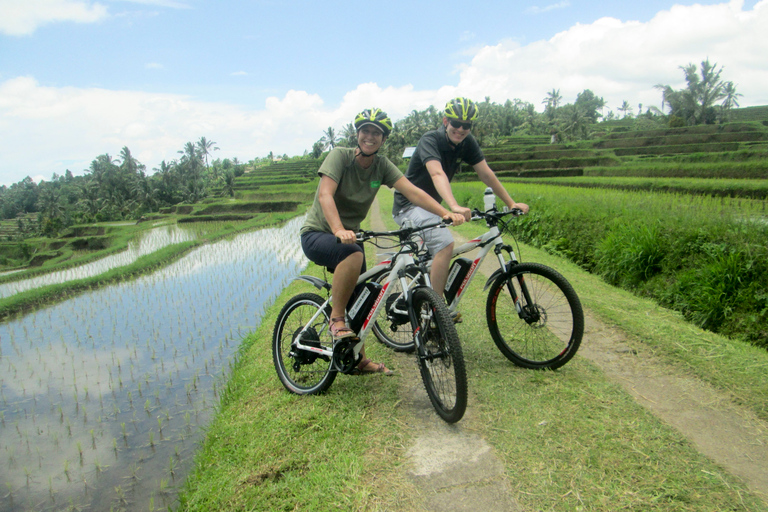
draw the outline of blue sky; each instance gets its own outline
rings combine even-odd
[[[619,2],[564,0],[518,2],[496,1],[357,2],[276,0],[254,1],[158,0],[0,0],[0,159],[0,184],[8,185],[29,176],[38,181],[69,170],[80,175],[98,154],[117,155],[124,145],[150,170],[175,157],[185,142],[205,137],[218,143],[217,156],[245,160],[273,153],[293,155],[307,151],[329,125],[340,130],[361,108],[380,106],[396,120],[432,104],[439,108],[451,97],[461,94],[481,101],[486,95],[497,102],[518,98],[540,105],[548,91],[559,88],[565,102],[574,102],[577,93],[589,87],[615,111],[624,99],[633,105],[661,105],[657,82],[682,87],[681,65],[709,58],[724,68],[723,78],[736,82],[743,106],[768,104],[768,38],[762,33],[768,24],[768,0]]]

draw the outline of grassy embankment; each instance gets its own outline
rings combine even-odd
[[[485,295],[476,283],[463,307],[465,322],[458,327],[467,362],[471,395],[468,415],[458,426],[486,438],[504,464],[516,498],[525,510],[712,510],[764,510],[766,504],[745,489],[743,484],[702,455],[679,433],[650,414],[592,364],[579,356],[557,372],[534,372],[517,368],[502,357],[489,337],[484,320]],[[284,302],[304,286],[297,284],[286,289],[267,314],[261,326],[246,338],[218,412],[181,499],[183,510],[249,509],[254,510],[420,510],[419,491],[406,475],[409,462],[406,453],[413,436],[405,412],[398,407],[399,376],[388,378],[340,377],[323,397],[298,397],[289,394],[281,387],[272,364],[270,343],[275,316]],[[523,259],[553,265],[572,281],[586,307],[601,320],[621,331],[644,353],[655,353],[681,372],[702,375],[765,418],[766,389],[764,371],[768,366],[768,352],[691,326],[681,316],[612,286],[565,260],[528,246],[522,246]],[[371,356],[396,368],[397,357],[372,340],[368,344]],[[472,224],[458,228],[466,236],[483,232],[483,226]],[[310,265],[308,272],[321,275],[319,268]]]

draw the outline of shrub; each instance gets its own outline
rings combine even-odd
[[[601,275],[609,283],[630,289],[636,289],[641,282],[648,280],[661,272],[663,259],[667,253],[668,244],[658,223],[647,225],[634,225],[620,224],[609,233],[601,242],[595,254],[596,265],[595,272]]]

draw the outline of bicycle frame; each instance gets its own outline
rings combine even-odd
[[[511,246],[505,245],[502,239],[498,226],[489,226],[489,230],[480,236],[469,241],[458,247],[454,247],[451,258],[467,253],[479,247],[480,249],[458,289],[453,299],[447,307],[452,314],[457,311],[459,303],[469,285],[473,280],[480,266],[488,254],[492,251],[496,254],[500,267],[487,279],[484,288],[487,288],[500,273],[506,270],[508,263],[505,259],[502,251],[508,251],[510,264],[517,264],[517,258]],[[428,286],[430,285],[428,272],[409,282],[411,289],[422,281]],[[431,268],[432,260],[431,257],[426,263],[427,269]],[[476,215],[471,220],[481,220],[485,217]],[[447,281],[450,282],[450,274]]]
[[[388,276],[381,289],[374,303],[365,319],[358,335],[359,341],[354,347],[354,356],[357,361],[365,340],[373,327],[374,321],[383,309],[389,296],[392,292],[391,283],[399,278],[404,293],[404,297],[408,304],[411,305],[411,294],[413,287],[408,288],[408,280],[406,276],[406,269],[414,267],[417,263],[412,254],[404,248],[390,260],[383,261],[361,274],[357,281],[357,285],[365,283],[384,269],[388,269]],[[307,345],[301,343],[301,336],[317,319],[327,307],[331,305],[332,296],[329,297],[296,336],[293,341],[296,349],[309,351],[329,358],[333,358],[333,350],[325,349]],[[325,288],[330,290],[330,285],[324,280],[311,276],[300,276],[295,279],[309,282],[319,289]],[[418,346],[420,342],[419,332],[415,332],[415,339]],[[409,306],[409,315],[411,310]]]
[[[502,252],[505,249],[509,252],[511,261],[517,262],[512,248],[504,245],[499,228],[493,225],[488,231],[479,237],[473,239],[458,247],[455,247],[452,254],[452,259],[460,255],[471,251],[479,247],[480,249],[450,304],[448,306],[449,311],[455,312],[461,299],[464,295],[464,292],[472,281],[484,259],[492,251],[494,251],[498,260],[500,268],[486,281],[486,288],[499,272],[506,268],[506,261]],[[482,217],[478,217],[472,220],[478,220]]]

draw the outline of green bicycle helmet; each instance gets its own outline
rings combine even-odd
[[[475,120],[478,116],[478,109],[476,105],[473,101],[463,97],[457,97],[447,102],[445,108],[445,117],[449,119],[454,119],[465,122],[470,122]]]
[[[391,119],[381,109],[375,108],[366,109],[361,112],[355,117],[354,126],[358,132],[363,126],[370,124],[375,126],[381,130],[386,138],[391,133],[393,126]]]

